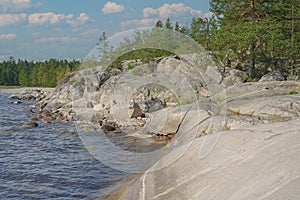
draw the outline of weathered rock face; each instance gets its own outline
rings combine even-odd
[[[282,82],[261,82],[245,83],[241,85],[238,85],[227,88],[226,93],[226,98],[224,106],[226,106],[227,129],[236,129],[242,127],[266,123],[271,123],[290,120],[300,116],[300,94],[295,94],[291,95],[289,94],[291,90],[300,91],[300,82],[291,82],[286,81]]]
[[[215,66],[208,66],[206,73],[207,74],[211,77],[214,78],[217,83],[221,84],[225,87],[227,87],[238,84],[244,83],[246,80],[247,75],[245,72],[235,69],[226,67],[225,69],[220,68]]]
[[[299,155],[300,151],[299,140],[300,142],[300,118],[287,122],[277,123],[270,125],[261,125],[239,130],[224,132],[215,144],[207,156],[202,157],[205,145],[214,135],[209,135],[195,140],[190,148],[184,152],[182,156],[167,167],[157,171],[151,172],[146,172],[139,178],[137,178],[129,184],[127,189],[116,198],[119,199],[133,199],[181,200],[186,199],[196,200],[207,199],[270,199],[274,200],[289,199],[299,199],[299,178],[300,170],[299,165],[300,159]],[[172,153],[158,161],[157,166],[165,160],[172,159]]]
[[[201,71],[194,66],[190,68],[189,64],[176,57],[168,57],[157,61],[160,63],[153,63],[149,65],[139,66],[128,72],[113,71],[109,72],[99,72],[87,69],[80,72],[71,74],[60,81],[55,91],[43,101],[41,103],[42,106],[46,105],[51,107],[53,112],[58,113],[62,113],[65,118],[72,118],[73,115],[69,116],[69,113],[73,113],[81,109],[87,109],[91,113],[102,112],[106,119],[113,120],[115,115],[128,115],[129,111],[129,105],[120,105],[120,99],[126,99],[126,95],[132,95],[128,102],[133,101],[137,102],[141,108],[143,113],[131,118],[142,117],[144,113],[152,113],[167,107],[182,104],[187,104],[196,100],[199,96],[209,96],[206,80],[201,78]],[[147,81],[157,84],[149,89],[148,94],[141,93],[131,94],[128,93],[138,90],[135,85],[147,85]],[[154,73],[156,75],[141,83],[139,79],[141,75]],[[124,108],[120,110],[113,109],[115,105]],[[159,77],[161,73],[165,76]],[[137,101],[135,98],[141,98]]]
[[[300,82],[270,82],[244,83],[246,77],[245,73],[234,69],[220,69],[216,67],[208,66],[204,72],[185,62],[184,58],[168,57],[150,65],[138,66],[133,70],[122,73],[118,70],[110,72],[82,71],[76,74],[72,74],[62,80],[54,92],[40,104],[50,106],[53,113],[59,114],[60,118],[72,121],[74,117],[78,117],[78,113],[85,113],[83,117],[91,122],[104,124],[108,121],[113,121],[117,127],[133,130],[158,126],[153,130],[143,129],[142,133],[160,135],[177,134],[180,125],[185,124],[183,115],[192,116],[191,112],[196,116],[204,111],[218,122],[206,123],[201,125],[197,124],[194,119],[190,116],[190,124],[182,126],[181,128],[189,126],[198,128],[198,137],[215,132],[266,123],[290,120],[300,115],[299,94]],[[182,109],[184,105],[189,106],[196,102],[200,105],[208,104],[205,108],[199,108],[186,112],[180,112],[175,109]],[[221,89],[222,85],[227,87],[224,93],[218,93],[214,96],[210,97],[212,89]],[[296,91],[294,95],[289,95],[291,90]],[[148,73],[158,72],[148,77]],[[134,101],[136,103],[135,107],[131,106]],[[212,84],[219,87],[212,88]],[[160,78],[160,74],[165,75]],[[76,120],[81,120],[81,116]]]
[[[285,79],[281,73],[279,72],[271,72],[265,75],[259,80],[260,82],[269,81],[284,81]]]

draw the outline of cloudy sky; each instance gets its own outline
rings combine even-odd
[[[109,1],[105,0],[0,0],[0,60],[6,59],[10,56],[14,56],[16,59],[41,60],[52,58],[83,59],[94,47],[100,34],[105,31],[109,37],[114,34],[134,28],[153,26],[158,19],[164,21],[168,16],[173,21],[179,21],[182,25],[190,21],[192,17],[198,17],[209,16],[209,0],[113,0]]]

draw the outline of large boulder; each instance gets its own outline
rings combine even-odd
[[[236,69],[230,68],[225,68],[225,71],[223,73],[223,79],[222,84],[226,87],[228,87],[232,85],[244,83],[246,79],[247,75],[245,72]]]
[[[264,75],[259,81],[259,82],[272,81],[284,81],[285,79],[281,73],[277,71],[275,72],[270,72]]]

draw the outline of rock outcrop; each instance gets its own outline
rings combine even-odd
[[[179,131],[178,127],[183,124],[183,116],[197,113],[206,112],[210,115],[211,121],[200,124],[194,123],[189,125],[199,129],[197,136],[209,134],[225,130],[229,130],[247,126],[290,120],[299,116],[300,105],[299,96],[300,82],[294,81],[273,81],[249,83],[244,83],[247,74],[238,70],[228,68],[222,69],[212,66],[200,66],[207,71],[195,69],[196,61],[202,59],[185,55],[181,58],[174,56],[160,59],[157,63],[146,64],[125,72],[119,70],[105,71],[97,71],[97,67],[92,69],[85,69],[77,73],[73,73],[61,80],[54,92],[39,103],[41,107],[49,106],[56,117],[69,121],[78,120],[87,120],[94,123],[109,124],[125,131],[135,131],[142,128],[141,133],[159,136],[171,134],[175,134]],[[181,109],[183,105],[192,106],[195,102],[199,106],[198,110],[187,111],[179,113],[175,109]],[[153,122],[158,124],[165,123],[158,128],[153,128]],[[191,62],[185,62],[187,58]]]
[[[287,122],[275,123],[271,125],[262,125],[231,131],[223,132],[208,154],[204,154],[207,141],[214,137],[214,134],[195,139],[191,147],[186,150],[180,158],[161,170],[153,171],[149,170],[129,183],[127,183],[127,187],[111,196],[106,199],[127,199],[138,200],[142,199],[169,200],[176,200],[189,199],[193,200],[210,199],[216,200],[223,199],[270,199],[274,200],[289,199],[299,199],[300,170],[299,165],[300,159],[299,155],[300,151],[299,140],[300,142],[300,118]],[[158,166],[166,160],[172,159],[172,154],[165,157],[153,167]]]

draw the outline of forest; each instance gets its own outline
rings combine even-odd
[[[0,85],[5,86],[18,86],[41,87],[55,87],[58,81],[62,78],[69,73],[77,70],[80,66],[81,61],[74,61],[63,60],[51,59],[47,61],[38,61],[36,62],[18,59],[17,62],[12,56],[8,60],[0,63]]]
[[[212,16],[208,18],[195,18],[191,19],[191,23],[183,25],[176,22],[172,22],[169,17],[164,21],[158,20],[155,25],[156,29],[162,29],[175,31],[192,38],[206,50],[212,54],[218,66],[223,67],[230,67],[245,71],[248,75],[248,81],[255,81],[265,74],[271,71],[278,71],[286,77],[290,75],[300,75],[300,0],[210,0],[210,9]],[[59,79],[69,73],[78,69],[81,63],[80,61],[72,61],[51,59],[48,61],[41,62],[25,61],[21,60],[15,61],[12,57],[7,61],[0,63],[0,85],[35,86],[54,87]],[[127,39],[115,50],[107,43],[105,31],[100,35],[97,47],[103,54],[101,62],[105,64],[109,63],[110,68],[121,68],[122,61],[130,59],[138,59],[146,63],[158,57],[171,55],[173,53],[159,49],[139,49],[140,41],[144,41],[155,33],[155,27],[152,33],[142,32],[136,32],[136,35],[131,39]],[[133,47],[130,52],[118,57],[112,57],[125,47]],[[172,42],[169,35],[165,35],[164,42]],[[175,49],[184,48],[176,45]],[[114,59],[113,63],[107,62]]]

